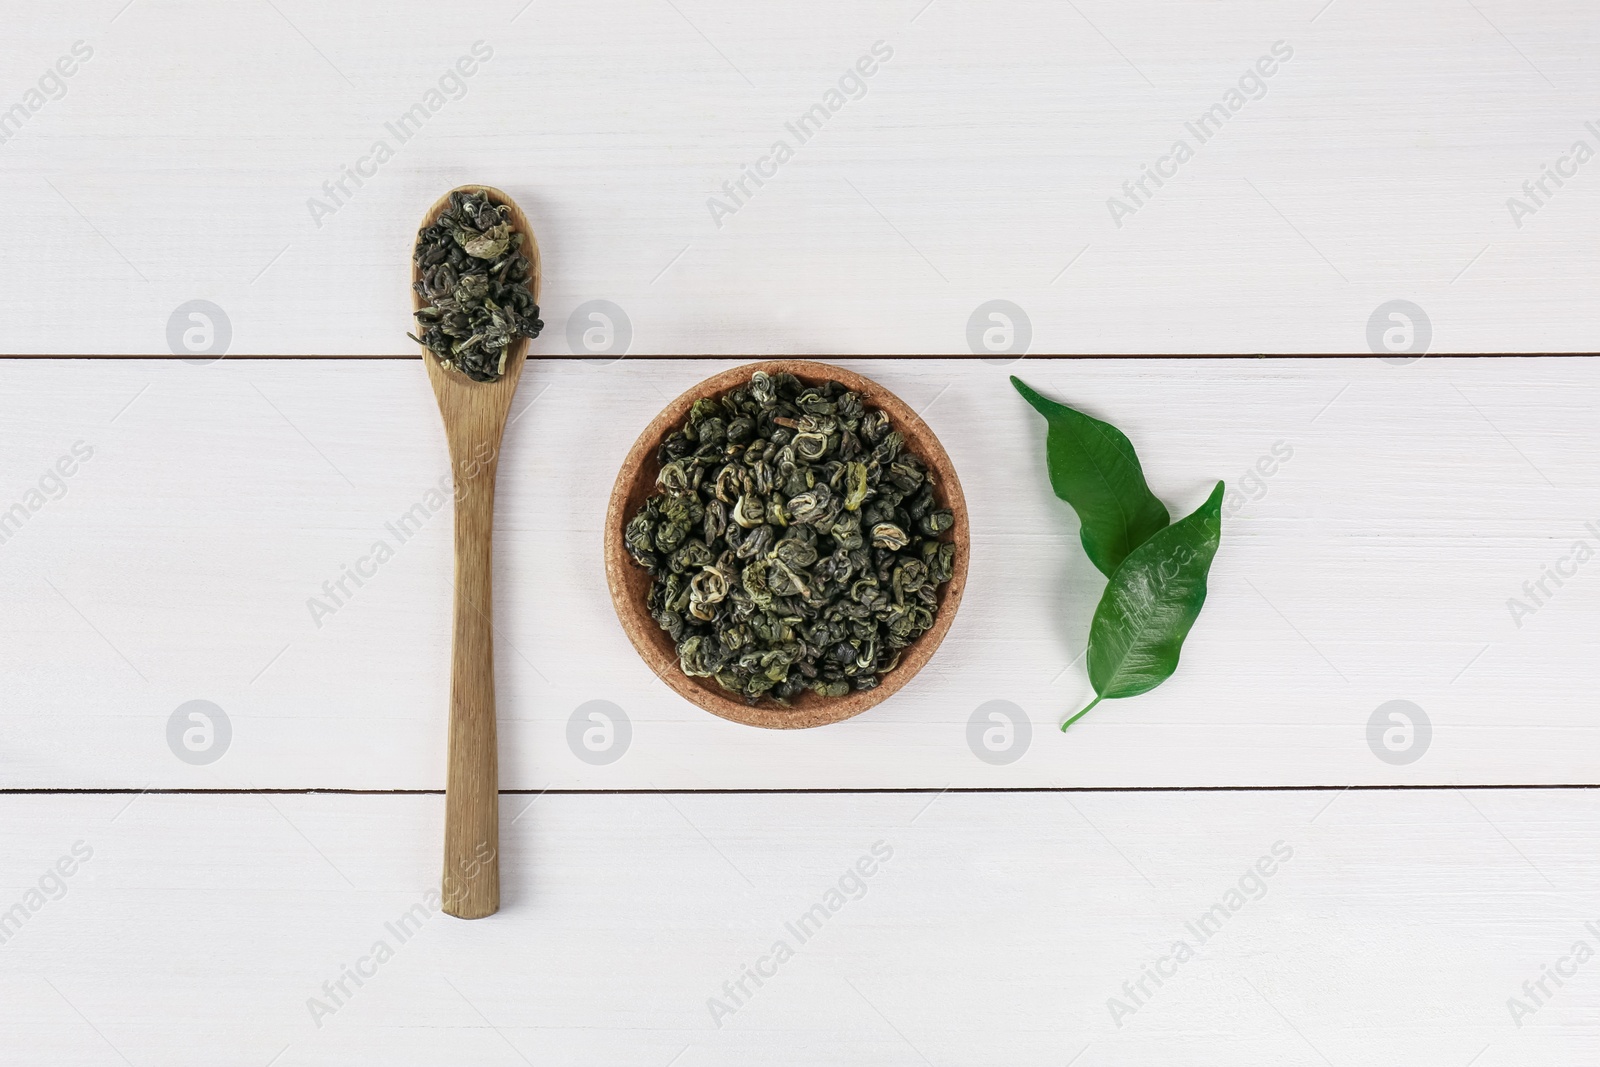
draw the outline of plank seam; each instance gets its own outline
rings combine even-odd
[[[501,796],[702,795],[801,795],[1078,793],[1087,794],[1229,792],[1380,792],[1469,790],[1484,791],[1550,790],[1571,791],[1600,789],[1600,783],[1465,783],[1451,784],[1277,785],[1253,786],[1130,786],[1126,787],[1056,786],[983,787],[672,788],[662,789],[501,789]],[[354,795],[373,796],[443,796],[444,789],[366,789],[330,787],[264,788],[5,787],[0,789],[0,795]]]
[[[1019,357],[1016,363],[1045,360],[1299,360],[1344,359],[1377,360],[1385,357],[1365,352],[1340,353],[1039,353]],[[244,354],[222,357],[218,361],[270,361],[295,360],[313,361],[364,360],[418,361],[419,355],[370,354]],[[0,354],[0,360],[153,360],[180,362],[188,358],[162,353],[88,354],[28,353]],[[1578,359],[1596,358],[1600,353],[1579,351],[1559,352],[1433,352],[1418,360],[1538,358]],[[904,360],[977,361],[986,357],[968,354],[857,353],[805,354],[803,358],[824,360]],[[760,360],[803,357],[794,354],[768,353],[764,354],[643,354],[621,357],[620,361],[698,360],[713,361]],[[528,355],[529,361],[590,361],[596,357],[550,353]]]

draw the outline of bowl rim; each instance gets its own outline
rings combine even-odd
[[[638,436],[622,462],[607,505],[604,547],[606,578],[619,623],[643,661],[669,688],[700,708],[729,721],[770,729],[802,729],[843,721],[860,714],[889,698],[913,678],[936,652],[951,627],[964,594],[970,554],[970,532],[965,497],[953,464],[934,432],[913,409],[890,390],[866,376],[832,364],[806,359],[775,359],[737,365],[701,380],[665,406]],[[932,474],[940,504],[952,511],[955,520],[945,539],[956,545],[952,577],[938,588],[939,606],[933,625],[903,650],[901,660],[875,688],[827,698],[806,690],[787,709],[767,699],[752,706],[721,689],[713,680],[691,678],[682,671],[670,637],[651,618],[640,593],[629,585],[650,577],[627,553],[623,535],[631,513],[630,502],[646,473],[659,467],[654,453],[665,436],[680,426],[694,402],[702,397],[719,396],[748,381],[755,371],[791,374],[810,385],[831,379],[860,394],[868,406],[883,410]],[[651,477],[640,502],[654,487]]]

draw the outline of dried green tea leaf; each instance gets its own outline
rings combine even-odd
[[[481,233],[459,227],[452,231],[452,236],[458,245],[471,256],[478,259],[494,261],[499,259],[512,244],[510,226],[505,223],[500,223]]]
[[[484,194],[457,190],[436,222],[420,230],[413,255],[420,279],[413,287],[428,305],[414,313],[422,336],[408,335],[429,349],[441,364],[479,382],[492,382],[504,374],[510,346],[518,337],[536,338],[544,327],[529,287],[532,265],[521,249],[523,237],[510,226],[510,209]]]
[[[1089,639],[1088,672],[1097,697],[1062,726],[1063,731],[1103,699],[1136,696],[1154,688],[1176,671],[1182,646],[1206,600],[1208,572],[1220,541],[1220,512],[1225,486],[1220,480],[1209,498],[1194,513],[1157,532],[1127,555],[1108,583],[1094,616]]]
[[[1047,466],[1054,493],[1074,508],[1080,520],[1080,539],[1090,561],[1109,578],[1132,550],[1170,522],[1169,512],[1147,486],[1139,459],[1127,437],[1115,427],[1043,396],[1014,376],[1010,379],[1019,393],[1048,421]]]
[[[673,639],[685,674],[710,678],[753,705],[766,696],[783,705],[807,689],[831,697],[874,688],[899,663],[903,650],[933,625],[939,606],[937,590],[954,572],[953,512],[941,506],[931,472],[890,425],[887,415],[835,381],[807,385],[793,375],[760,372],[722,397],[697,400],[681,427],[666,436],[658,451],[657,490],[627,524],[624,540],[632,559],[654,576],[647,601],[653,620]]]

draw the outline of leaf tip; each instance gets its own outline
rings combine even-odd
[[[1015,375],[1011,375],[1010,380],[1017,392],[1037,411],[1048,419],[1052,417],[1052,409],[1060,406],[1034,389]]]

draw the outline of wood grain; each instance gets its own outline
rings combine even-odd
[[[1592,958],[1518,1028],[1505,1005],[1588,933],[1600,858],[1600,791],[1421,793],[817,796],[553,796],[504,799],[504,907],[490,929],[438,917],[433,895],[440,797],[0,797],[0,904],[9,909],[78,840],[95,853],[0,949],[0,1046],[16,1064],[122,1065],[162,1065],[200,1067],[225,1062],[276,1067],[569,1064],[725,1067],[830,1063],[850,1067],[1084,1067],[1415,1064],[1441,1067],[1588,1064],[1600,1036]],[[1145,985],[1137,1005],[1124,990],[1184,939],[1196,956]],[[1293,854],[1239,889],[1277,842]],[[1218,927],[1212,909],[1232,890],[1240,907]],[[360,965],[366,975],[333,995],[322,987]],[[774,734],[722,724],[730,731],[789,740],[832,731]],[[1186,927],[1210,914],[1212,934],[1203,945]],[[773,945],[782,938],[795,954],[774,968]],[[804,944],[788,929],[810,915]],[[1111,997],[1137,1009],[1113,1018]],[[380,939],[394,956],[373,966]],[[712,997],[736,1010],[713,1016]]]
[[[509,348],[503,375],[492,383],[477,382],[446,368],[424,347],[422,358],[444,422],[454,480],[455,599],[453,619],[443,891],[444,910],[461,918],[481,918],[499,908],[498,839],[498,767],[493,647],[492,549],[495,486],[504,427],[525,362],[529,339],[517,338]],[[530,288],[537,303],[541,266],[535,235],[524,214],[504,192],[488,186],[468,185],[447,192],[424,214],[422,228],[436,222],[454,193],[485,194],[509,208],[513,228],[522,235],[531,270]],[[413,289],[414,306],[420,310],[427,302]],[[420,275],[413,263],[413,287]]]
[[[1022,365],[841,359],[922,411],[961,474],[976,546],[961,609],[937,657],[891,701],[832,729],[771,734],[706,716],[654,677],[620,629],[607,588],[602,548],[609,491],[628,448],[663,405],[720,366],[700,361],[535,364],[526,370],[503,441],[496,495],[496,687],[504,788],[1109,786],[1589,782],[1600,765],[1600,731],[1589,708],[1600,670],[1589,650],[1600,621],[1600,572],[1587,563],[1532,614],[1514,621],[1506,605],[1599,523],[1600,360],[1428,360],[1401,368],[1370,360],[1023,361]],[[20,501],[79,439],[95,453],[0,549],[0,671],[9,708],[0,777],[10,785],[443,787],[440,726],[452,628],[450,473],[433,395],[413,362],[227,361],[199,368],[171,361],[0,361],[0,415],[11,443],[0,463],[0,512]],[[1066,735],[1046,736],[1089,692],[1079,655],[1104,580],[1084,558],[1071,511],[1048,490],[1040,423],[1005,380],[1012,373],[1125,429],[1138,448],[1155,492],[1175,511],[1190,511],[1219,476],[1241,491],[1230,503],[1208,602],[1174,678],[1149,695],[1103,705]],[[196,697],[216,701],[236,722],[232,749],[207,768],[175,761],[161,734],[167,715]],[[1369,716],[1389,699],[1411,699],[1433,718],[1432,749],[1408,767],[1378,761],[1365,738]],[[1033,746],[1015,763],[995,767],[974,758],[965,733],[976,709],[999,698],[1033,720]],[[611,702],[632,720],[632,747],[604,767],[579,760],[566,734],[574,710],[593,699]],[[379,541],[394,552],[360,587],[343,577],[368,563]]]
[[[1388,299],[1412,299],[1433,319],[1433,352],[1595,351],[1600,323],[1591,293],[1600,190],[1588,167],[1558,188],[1541,174],[1587,132],[1600,22],[1580,0],[1468,5],[1452,0],[1386,5],[1155,0],[1116,6],[1010,0],[999,7],[835,0],[773,17],[732,0],[699,0],[693,9],[644,0],[543,12],[514,3],[441,27],[436,4],[398,0],[385,7],[392,34],[335,15],[258,19],[248,6],[195,27],[188,4],[115,6],[78,24],[51,5],[19,8],[0,49],[23,91],[67,43],[84,36],[97,54],[8,144],[0,191],[29,208],[10,220],[0,282],[6,292],[96,293],[94,301],[59,300],[7,322],[5,351],[166,355],[167,316],[188,298],[213,299],[233,318],[233,353],[407,353],[392,265],[396,240],[442,187],[491,175],[539,220],[541,242],[562,261],[545,285],[551,333],[535,350],[571,356],[564,325],[585,301],[610,299],[633,320],[633,353],[825,357],[889,353],[968,353],[967,320],[983,301],[1009,298],[1029,314],[1035,353],[1366,353],[1368,316]],[[1296,53],[1206,145],[1185,130],[1281,39]],[[387,129],[482,38],[494,55],[403,145]],[[880,39],[895,54],[803,145],[788,130]],[[1197,153],[1159,188],[1146,178],[1182,136]],[[1537,214],[1516,221],[1506,206],[1526,181],[1545,181]],[[796,155],[776,172],[745,178],[781,138]],[[141,63],[176,39],[191,43],[193,63]],[[372,173],[371,145],[381,137],[396,155]],[[1112,196],[1138,209],[1113,219]]]
[[[650,668],[677,693],[702,708],[728,720],[771,729],[803,729],[844,721],[881,703],[902,689],[933,656],[952,625],[965,588],[970,550],[969,523],[959,477],[941,443],[916,412],[883,386],[846,368],[805,360],[780,360],[750,364],[723,371],[691,387],[661,411],[641,433],[623,461],[608,503],[605,530],[605,566],[608,586],[623,630]],[[646,601],[653,579],[629,557],[624,540],[625,526],[656,490],[660,441],[681,426],[691,406],[702,397],[720,397],[756,373],[791,374],[812,385],[833,379],[862,396],[867,407],[882,409],[905,439],[907,450],[927,463],[939,506],[952,510],[955,522],[943,539],[955,544],[952,577],[938,588],[938,609],[933,625],[904,651],[897,666],[875,688],[827,699],[807,690],[794,697],[787,708],[765,700],[755,706],[734,698],[712,680],[691,677],[682,671],[674,643],[649,614]]]
[[[1409,3],[852,4],[441,5],[398,0],[377,21],[337,6],[12,5],[0,51],[14,76],[0,185],[8,201],[5,350],[150,358],[0,362],[0,515],[38,488],[42,504],[0,549],[0,784],[442,787],[440,715],[452,629],[450,475],[429,389],[407,364],[396,245],[440,188],[492,173],[531,212],[560,263],[536,355],[577,356],[562,327],[596,297],[624,306],[635,330],[627,366],[539,363],[519,389],[501,460],[496,618],[504,785],[519,788],[1243,785],[1595,780],[1600,586],[1587,564],[1516,626],[1505,605],[1600,521],[1596,361],[1442,361],[1395,369],[1358,361],[1079,361],[1021,374],[1128,427],[1170,506],[1219,474],[1238,485],[1279,439],[1295,454],[1226,524],[1217,588],[1173,682],[1046,745],[1045,730],[1083,694],[1078,620],[1100,586],[1026,456],[1025,414],[990,401],[982,366],[871,362],[862,353],[969,353],[968,318],[983,300],[1012,299],[1032,318],[1034,353],[1366,353],[1369,315],[1390,298],[1416,300],[1433,320],[1432,352],[1595,351],[1599,182],[1588,166],[1519,222],[1506,203],[1588,130],[1600,19],[1579,0]],[[1590,933],[1600,791],[1423,793],[760,797],[532,795],[503,801],[505,911],[492,928],[433,919],[328,1019],[306,1007],[437,885],[440,797],[0,796],[0,918],[32,889],[48,902],[0,947],[0,1049],[19,1064],[573,1063],[1062,1066],[1586,1063],[1600,1042],[1593,959],[1520,1025],[1505,1005]],[[925,412],[967,480],[978,547],[961,616],[938,656],[896,699],[831,730],[773,734],[706,716],[651,677],[616,626],[599,557],[606,489],[640,426],[712,366],[630,358],[655,353],[824,356],[878,378]],[[1120,1028],[1105,1007],[1280,835],[1297,858]],[[896,858],[724,1026],[706,1008],[880,836]],[[1129,219],[1106,209],[1276,39],[1296,56]],[[896,56],[731,217],[706,207],[880,38]],[[1433,749],[1407,768],[1375,760],[1363,734],[1373,707],[1401,696],[1434,716]],[[193,698],[214,699],[234,720],[232,748],[207,767],[177,761],[162,735],[168,714]],[[1034,717],[1034,748],[1006,768],[974,760],[963,735],[975,706],[1001,697]],[[232,318],[230,360],[206,369],[171,362],[168,316],[198,296]],[[627,710],[634,746],[603,768],[579,762],[563,736],[573,708],[600,698]],[[482,37],[494,55],[403,145],[386,129]],[[79,37],[94,47],[59,100],[39,77]],[[39,879],[79,839],[96,851],[56,900]],[[246,354],[387,354],[389,361],[232,363]],[[43,479],[79,439],[95,450],[62,489]],[[398,152],[375,173],[362,160],[379,136]],[[397,554],[354,583],[379,539]]]

